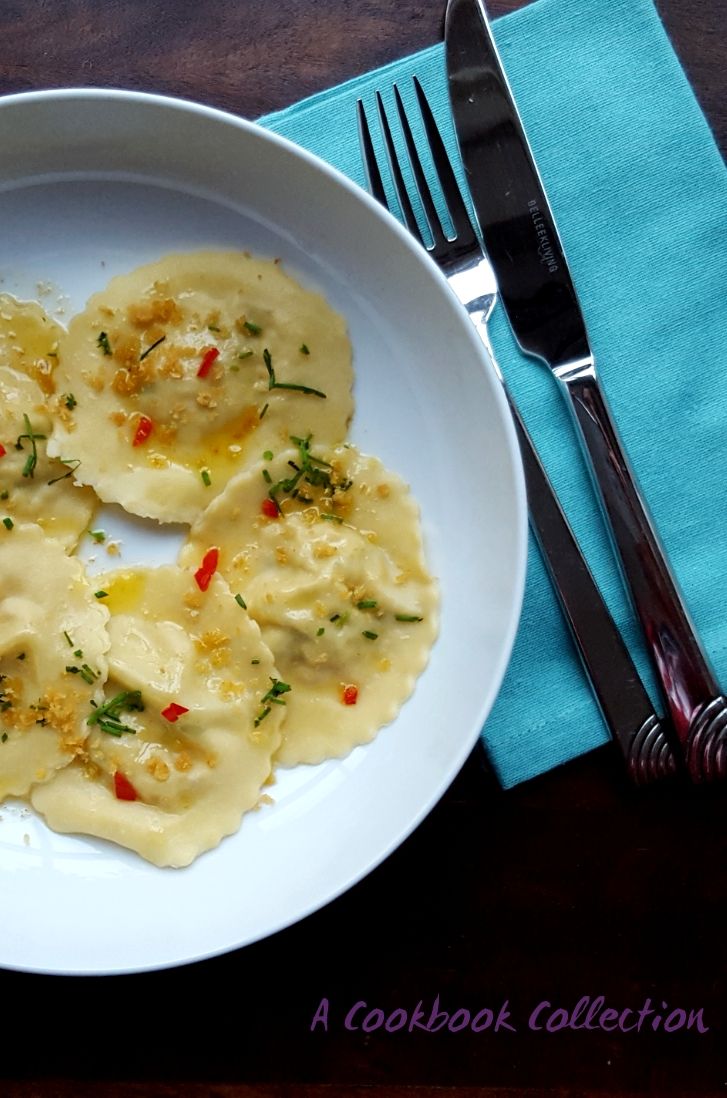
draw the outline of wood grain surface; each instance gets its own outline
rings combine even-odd
[[[0,1098],[73,1098],[188,1094],[194,1098],[275,1098],[290,1093],[306,1098],[359,1098],[372,1093],[396,1098],[584,1098],[588,1095],[718,1095],[727,1087],[726,987],[727,835],[722,791],[635,793],[627,787],[617,758],[606,748],[506,794],[497,788],[479,747],[439,806],[391,858],[345,896],[291,929],[239,952],[178,970],[106,979],[63,979],[0,971]],[[0,92],[79,84],[126,87],[184,96],[254,117],[440,39],[444,4],[435,0],[124,0],[0,0]],[[723,150],[727,147],[725,0],[659,0],[658,7]],[[568,1029],[550,1034],[528,1029],[528,1015],[542,999],[570,1010],[583,997],[604,996],[608,1007],[639,1010],[648,998],[656,1011],[702,1009],[708,1033]],[[430,1008],[438,995],[440,1010],[507,1008],[518,1032],[349,1032],[342,1017],[359,999],[384,1010]],[[329,1029],[310,1027],[321,998],[331,1001]],[[517,0],[490,0],[496,14],[519,7]],[[138,912],[138,933],[144,934],[144,909]]]

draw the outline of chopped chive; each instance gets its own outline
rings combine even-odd
[[[35,433],[31,425],[28,415],[24,413],[23,418],[26,429],[25,433],[19,435],[14,446],[16,450],[23,450],[22,439],[28,439],[31,445],[31,452],[26,459],[22,472],[23,477],[28,477],[33,478],[38,459],[37,448],[36,444],[37,440],[45,440],[47,436],[45,434]]]
[[[78,658],[82,658],[83,656],[83,652],[81,648],[74,650],[73,655]]]
[[[75,396],[71,392],[63,395],[63,402],[66,408],[70,410],[76,407],[77,403]]]
[[[273,452],[269,450],[267,450],[263,452],[263,459],[267,461],[271,461],[273,458]]]
[[[259,415],[259,419],[262,420],[264,417],[267,411],[269,406],[267,402],[262,409]]]
[[[211,479],[209,471],[206,468],[201,471],[201,477],[203,484],[208,488],[211,484]]]
[[[14,526],[13,520],[9,516],[2,519],[3,524],[7,530],[11,530]]]
[[[310,351],[308,347],[305,343],[301,344],[301,345],[299,349],[301,354],[306,355],[310,355]]]
[[[325,632],[325,628],[321,626],[317,631],[316,635],[317,637],[322,636]]]
[[[8,733],[4,732],[0,738],[1,743],[6,743],[8,739]]]
[[[210,324],[207,326],[209,331],[213,332],[218,333],[221,331],[220,327],[215,325]]]
[[[325,512],[320,514],[320,519],[330,521],[335,521],[342,525],[343,519],[339,516],[331,513]]]
[[[7,500],[9,497],[9,492],[6,488],[1,494],[0,492],[0,500]]]
[[[395,620],[402,622],[420,622],[424,619],[420,616],[415,615],[399,614],[395,614]]]
[[[73,642],[67,631],[64,631],[63,634],[66,639],[69,646],[73,648]]]
[[[334,613],[329,619],[329,621],[333,623],[337,621],[341,616],[339,613]]]
[[[250,348],[246,348],[237,354],[237,358],[240,360],[244,360],[254,355],[254,351]]]
[[[251,661],[251,665],[259,665],[260,661],[260,659],[252,659]]]
[[[98,599],[102,599],[108,597],[108,592],[104,590],[99,590],[94,593],[94,597]]]
[[[378,604],[376,600],[372,600],[362,600],[357,603],[357,608],[361,610],[370,609],[376,608]]]
[[[24,652],[20,652],[16,658],[21,661],[25,660],[26,658],[26,653]]]
[[[254,335],[259,335],[262,331],[262,326],[246,320],[243,322],[243,326],[249,334]]]
[[[247,609],[247,605],[242,595],[238,593],[235,596],[235,600],[242,609]]]
[[[59,460],[64,464],[72,466],[65,473],[48,481],[47,484],[50,486],[69,477],[77,470],[81,463],[80,459],[66,459],[60,458]]]
[[[321,391],[308,386],[300,384],[277,382],[272,364],[272,357],[267,347],[263,352],[263,357],[265,366],[268,373],[268,389],[271,390],[276,388],[297,391],[326,399],[326,394]]]
[[[93,711],[86,719],[86,723],[90,725],[97,725],[102,731],[115,736],[119,736],[126,731],[133,734],[137,731],[131,726],[122,723],[120,716],[123,709],[143,711],[144,707],[140,690],[123,691],[101,706],[96,706],[92,701]]]
[[[261,700],[262,709],[254,721],[255,728],[271,711],[269,703],[281,705],[285,705],[287,703],[279,696],[290,691],[292,686],[273,677],[271,677],[272,686],[263,697]]]
[[[378,638],[378,634],[368,630],[364,630],[366,631],[362,631],[362,636],[370,640],[374,640]]]
[[[98,676],[98,674],[93,672],[87,664],[83,664],[81,668],[74,665],[67,665],[65,669],[67,673],[76,674],[80,675],[81,678],[90,685],[93,684]]]
[[[98,544],[104,543],[107,536],[104,530],[99,529],[97,530],[89,530],[88,532],[90,537]]]
[[[148,347],[144,352],[140,354],[139,361],[143,361],[153,350],[166,340],[166,336],[163,335]]]
[[[97,338],[97,344],[105,356],[109,356],[112,355],[112,350],[109,341],[107,333],[103,330]]]
[[[272,478],[270,474],[267,469],[262,469],[262,475],[267,484],[272,484]]]

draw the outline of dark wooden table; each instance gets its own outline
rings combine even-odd
[[[722,792],[630,792],[614,756],[605,749],[506,794],[497,788],[478,749],[430,818],[386,863],[340,900],[291,929],[241,952],[178,970],[109,979],[58,979],[0,971],[0,1095],[214,1095],[220,1098],[269,1098],[285,1093],[349,1097],[353,1095],[491,1096],[723,1094],[726,1086],[727,832]],[[254,117],[440,39],[443,6],[436,0],[216,0],[0,0],[1,92],[81,84],[128,87],[185,96]],[[725,0],[659,0],[660,11],[723,150],[727,144]],[[710,1032],[612,1032],[568,1029],[550,1034],[527,1029],[528,1014],[542,999],[571,1010],[581,997],[601,995],[615,1008],[700,1008]],[[358,999],[387,1010],[431,1005],[438,994],[442,1009],[500,1007],[507,999],[517,1033],[346,1032],[341,1017]],[[331,1002],[330,1030],[309,1030],[321,998]],[[490,0],[496,14],[517,7],[521,0]]]

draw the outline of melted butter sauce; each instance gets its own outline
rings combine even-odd
[[[255,432],[259,422],[259,413],[256,405],[248,405],[241,413],[216,430],[206,435],[200,445],[192,446],[174,443],[166,447],[157,447],[157,452],[161,452],[171,461],[197,473],[204,469],[208,470],[212,479],[217,474],[227,480],[242,466],[251,438]]]
[[[104,580],[104,589],[107,593],[107,598],[103,600],[105,605],[111,614],[119,614],[132,613],[139,609],[143,603],[147,579],[146,571],[138,570],[122,570],[111,574]]]

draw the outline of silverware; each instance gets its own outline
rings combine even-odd
[[[494,268],[503,304],[521,350],[545,363],[557,378],[573,415],[627,588],[632,598],[690,776],[696,782],[727,777],[727,705],[696,634],[626,456],[600,385],[585,325],[552,214],[497,51],[482,0],[448,0],[445,35],[451,106],[468,182],[486,250]]]
[[[434,243],[428,247],[424,242],[401,171],[382,99],[377,92],[378,111],[390,171],[402,215],[408,228],[442,269],[454,293],[465,307],[504,386],[516,428],[524,465],[531,523],[551,579],[606,724],[624,755],[631,778],[638,784],[662,778],[676,772],[675,756],[620,634],[600,594],[494,359],[486,326],[498,295],[493,270],[473,230],[438,129],[418,80],[413,81],[435,169],[456,235],[450,239],[445,236],[426,180],[398,88],[394,87],[395,100],[415,184]],[[362,101],[358,103],[359,136],[370,192],[386,207],[388,203]]]

